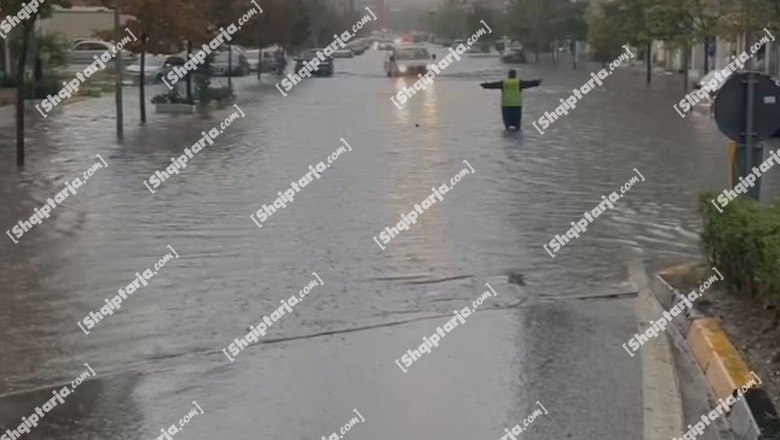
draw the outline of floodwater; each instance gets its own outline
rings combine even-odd
[[[108,163],[15,244],[6,237],[0,265],[0,353],[0,428],[11,430],[89,366],[97,373],[43,418],[26,439],[153,439],[199,404],[201,409],[176,439],[255,438],[317,439],[330,436],[358,413],[365,419],[342,436],[351,440],[498,438],[542,404],[550,413],[536,419],[522,438],[642,438],[641,364],[620,346],[637,331],[626,267],[639,263],[650,270],[698,257],[696,204],[699,191],[724,188],[726,180],[726,143],[703,108],[682,120],[671,106],[684,96],[678,76],[658,76],[648,90],[641,68],[620,69],[541,135],[530,124],[590,78],[585,66],[552,68],[547,61],[518,67],[521,79],[543,79],[541,87],[525,91],[523,134],[505,134],[500,119],[498,91],[480,89],[478,82],[503,78],[507,69],[494,58],[463,58],[400,110],[389,100],[408,80],[384,77],[380,52],[371,51],[357,58],[336,60],[336,75],[303,81],[283,97],[269,79],[236,78],[238,105],[244,114],[151,194],[143,183],[236,109],[216,110],[211,117],[154,115],[140,128],[134,90],[125,88],[126,143],[116,144],[113,95],[77,102],[45,120],[31,112],[27,133],[27,164],[20,172],[14,167],[12,121],[7,118],[0,156],[0,220],[10,230],[102,157]],[[552,259],[543,246],[637,174],[645,177]],[[404,372],[395,361],[487,290],[487,282],[497,293]],[[267,335],[229,360],[222,351],[315,278],[313,271],[325,282],[268,328]],[[342,138],[352,147],[259,227],[249,217],[339,148]],[[77,324],[171,251],[179,254],[86,335]],[[468,165],[475,169],[382,249],[373,239]],[[777,180],[768,172],[764,195],[772,199]],[[624,293],[609,300],[585,301],[586,297]]]

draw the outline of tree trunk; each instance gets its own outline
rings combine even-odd
[[[257,74],[257,76],[258,81],[262,80],[261,79],[261,67],[263,59],[263,51],[261,46],[258,41],[257,47],[261,49],[258,52]]]
[[[37,99],[42,96],[43,89],[43,68],[40,53],[40,49],[34,27],[30,35],[30,47],[28,50],[28,55],[34,59],[33,78],[34,78],[33,85],[33,91],[32,98]]]
[[[646,45],[646,83],[648,87],[651,83],[651,66],[652,44],[653,43],[649,42]]]
[[[228,73],[227,71],[228,79],[228,88],[231,93],[232,93],[232,46],[231,42],[228,42]]]
[[[145,88],[145,56],[146,54],[144,40],[145,42],[145,35],[142,35],[142,42],[141,47],[139,64],[140,68],[139,77],[139,97],[140,113],[141,125],[145,124],[147,120],[146,115]]]
[[[687,93],[688,89],[689,73],[689,61],[691,49],[686,42],[683,47],[683,90],[683,94]]]
[[[189,71],[186,76],[186,95],[188,100],[192,100],[192,76]],[[189,40],[187,40],[187,60],[191,60],[192,48],[192,42]]]
[[[578,65],[577,52],[577,41],[573,35],[572,38],[572,44],[570,45],[571,49],[572,63],[573,70],[577,70]]]
[[[23,25],[23,41],[21,50],[18,57],[16,76],[17,88],[16,117],[16,133],[17,155],[17,166],[23,166],[25,153],[24,148],[25,120],[24,122],[25,112],[25,80],[24,76],[31,29]]]
[[[709,71],[709,49],[708,51],[709,45],[709,39],[705,39],[704,42],[704,58],[703,71],[702,76],[706,75]]]

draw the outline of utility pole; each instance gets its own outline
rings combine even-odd
[[[123,104],[122,93],[123,65],[121,50],[116,52],[115,63],[116,72],[115,77],[115,91],[116,113],[116,123],[117,139],[119,143],[122,143],[124,139],[123,134]],[[114,0],[114,35],[115,43],[121,41],[122,37],[120,31],[120,21],[119,0]]]

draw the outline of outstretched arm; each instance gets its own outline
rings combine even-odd
[[[503,81],[498,81],[494,82],[489,82],[481,83],[480,86],[485,89],[499,89],[503,88]]]
[[[525,81],[521,80],[520,83],[520,87],[523,89],[539,86],[542,80],[537,80]]]

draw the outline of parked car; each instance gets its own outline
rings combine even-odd
[[[349,47],[347,45],[347,47],[336,50],[333,55],[334,58],[351,58],[355,55],[354,54],[353,50]]]
[[[377,50],[392,50],[394,47],[393,43],[389,41],[383,40],[384,41],[379,41],[376,46]]]
[[[247,49],[244,53],[248,63],[250,71],[257,71],[261,62],[260,60],[261,54],[261,49]]]
[[[422,73],[427,73],[432,60],[435,60],[435,55],[430,55],[426,47],[420,46],[403,46],[394,49],[388,53],[388,57],[384,63],[384,68],[385,72],[388,77],[402,75]]]
[[[145,57],[144,75],[145,79],[145,83],[159,83],[172,70],[177,66],[184,66],[186,61],[183,55],[163,55],[147,54]],[[138,75],[140,71],[140,58],[137,62],[128,66],[126,70],[131,80],[137,81]]]
[[[71,64],[82,65],[92,64],[95,60],[94,56],[100,56],[107,51],[113,54],[111,49],[114,45],[109,42],[98,40],[82,40],[74,43],[71,53]],[[120,50],[124,62],[131,63],[137,60],[137,55],[131,53],[123,49]]]
[[[353,41],[355,42],[351,42],[347,43],[347,46],[351,49],[352,49],[354,55],[360,55],[364,53],[368,46],[368,45],[361,41]]]
[[[232,55],[230,57],[227,49],[217,52],[212,63],[212,74],[220,76],[244,76],[248,75],[250,70],[249,63],[243,49],[237,46],[233,46],[230,51]],[[229,67],[231,71],[228,72]]]
[[[304,67],[304,63],[314,58],[317,58],[317,52],[325,50],[321,48],[307,49],[294,59],[295,61],[295,72],[297,72]],[[319,76],[331,76],[334,71],[334,64],[333,57],[325,57],[325,61],[321,61],[317,70],[311,73],[314,75]]]
[[[262,54],[261,69],[261,73],[275,73],[280,74],[286,70],[288,62],[287,53],[280,47],[275,45],[263,49]]]

